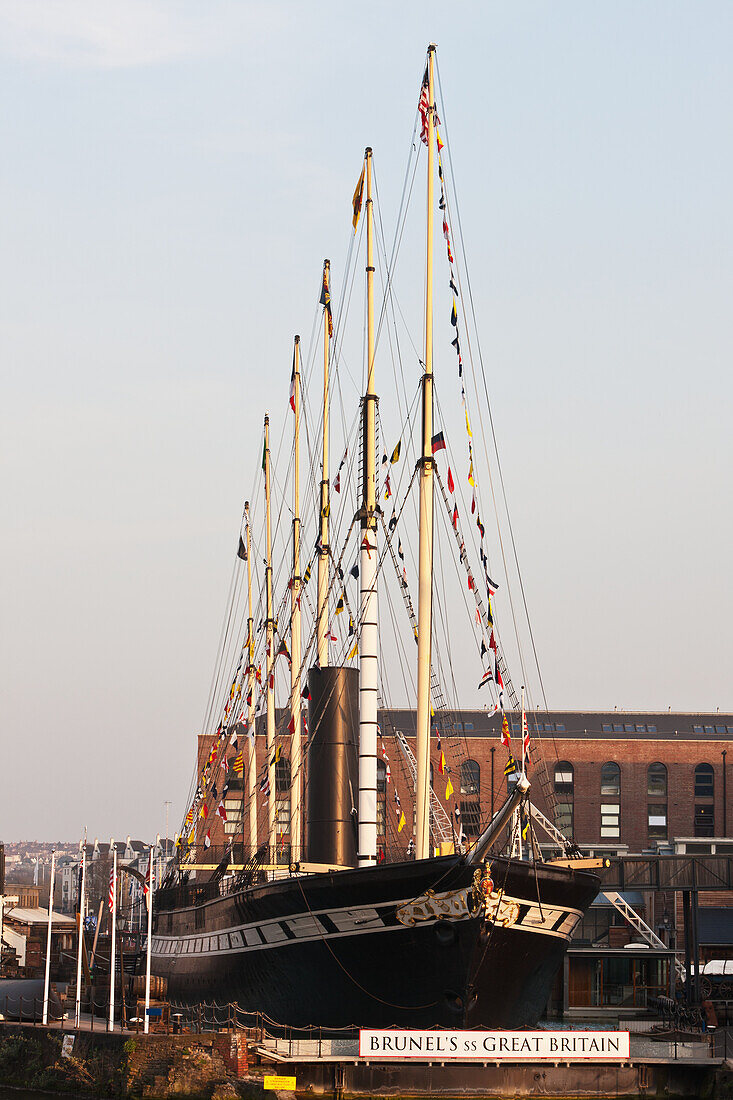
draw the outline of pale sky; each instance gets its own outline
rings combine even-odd
[[[323,256],[331,257],[337,285],[346,261],[351,197],[365,144],[374,146],[386,236],[392,239],[427,42],[437,41],[448,131],[482,343],[519,556],[550,707],[733,710],[730,559],[733,450],[731,383],[733,11],[729,3],[295,3],[0,0],[0,318],[1,604],[0,699],[4,758],[0,774],[0,839],[125,836],[165,832],[164,801],[171,800],[171,833],[182,815],[217,647],[242,507],[259,464],[263,413],[284,424],[293,333],[310,339]],[[436,326],[436,380],[442,400],[456,395],[455,370],[442,315]],[[423,278],[419,255],[402,301],[418,310]],[[459,684],[466,707],[478,705],[474,667]]]

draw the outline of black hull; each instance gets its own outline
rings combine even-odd
[[[261,1013],[278,1023],[296,1027],[340,1028],[350,1025],[366,1027],[515,1027],[534,1024],[545,1008],[571,933],[598,891],[598,878],[592,874],[504,859],[491,861],[492,883],[475,881],[475,868],[456,856],[312,876],[296,877],[249,888],[194,906],[157,912],[152,949],[153,973],[167,977],[170,998],[181,1001],[237,1002],[242,1010]]]

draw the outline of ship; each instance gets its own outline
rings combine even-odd
[[[415,752],[399,737],[399,751],[408,755],[411,790],[398,795],[396,771],[388,807],[395,851],[385,852],[377,782],[378,761],[385,776],[386,737],[378,722],[380,631],[377,590],[382,567],[403,560],[396,509],[388,523],[382,505],[389,496],[389,472],[400,458],[400,443],[378,463],[376,394],[372,150],[367,147],[353,202],[354,232],[362,214],[366,238],[366,382],[359,413],[359,505],[346,539],[356,531],[358,595],[337,662],[333,618],[345,607],[344,549],[331,546],[332,485],[329,475],[329,378],[334,324],[328,260],[324,263],[321,287],[324,375],[321,412],[320,483],[310,484],[317,510],[315,547],[303,571],[299,459],[302,388],[300,340],[294,341],[289,404],[294,414],[292,555],[288,571],[289,623],[281,630],[285,600],[276,609],[273,581],[270,424],[265,416],[262,465],[265,505],[263,615],[257,628],[252,593],[252,526],[246,503],[237,554],[249,597],[245,636],[219,709],[211,707],[211,748],[198,760],[191,801],[176,842],[177,859],[154,898],[149,957],[152,973],[167,979],[169,998],[180,1003],[232,1003],[276,1027],[513,1028],[536,1024],[545,1009],[569,940],[599,889],[599,879],[571,842],[554,831],[563,858],[545,861],[533,837],[537,819],[530,802],[530,739],[526,713],[512,688],[491,601],[494,593],[480,518],[480,566],[471,572],[467,542],[460,535],[457,502],[450,512],[451,471],[446,489],[438,474],[436,456],[446,443],[433,418],[433,225],[440,207],[449,261],[453,265],[435,89],[435,46],[428,48],[416,117],[416,132],[427,149],[427,199],[425,332],[415,416],[420,428],[412,484],[419,494],[418,610],[414,616],[404,570],[398,588],[412,617],[409,638],[417,651]],[[491,683],[508,748],[505,775],[511,778],[503,804],[481,827],[464,827],[449,764],[452,725],[441,712],[433,643],[434,508],[436,484],[449,509],[458,558],[475,599],[485,683]],[[227,819],[233,784],[241,791],[242,813],[223,853],[211,847],[209,816]],[[290,748],[290,816],[286,849],[277,800],[282,746]],[[275,709],[276,662],[291,668],[287,707]],[[504,698],[521,713],[521,754],[513,755]],[[303,648],[301,621],[303,596],[315,586],[313,628]],[[436,792],[430,775],[435,754],[446,794]],[[460,368],[461,358],[455,296],[451,318]],[[474,453],[469,440],[470,484],[475,487]],[[257,737],[267,748],[257,759]],[[479,579],[487,598],[476,596]],[[308,590],[312,566],[318,575]]]

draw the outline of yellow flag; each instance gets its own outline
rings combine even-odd
[[[353,211],[352,224],[355,231],[358,223],[362,207],[364,180],[365,176],[365,167],[363,167],[353,196],[352,204],[353,206]]]
[[[401,447],[401,441],[398,442],[393,451],[390,460],[391,464],[395,464],[399,460]]]
[[[337,603],[335,611],[336,615],[340,614],[344,608],[344,599],[342,594]]]
[[[405,825],[406,821],[405,816],[403,811],[400,811],[400,817],[398,827],[398,832],[401,832]]]
[[[358,641],[357,641],[348,656],[348,659],[352,659],[356,657],[358,652]]]
[[[474,479],[473,468],[473,464],[471,461],[469,469],[468,480],[469,484],[473,487],[475,484]]]
[[[445,793],[445,800],[449,801],[454,792],[454,789],[450,778],[448,778]]]
[[[470,426],[467,410],[466,408],[465,413],[465,415],[467,432],[469,437],[472,438],[472,432]]]

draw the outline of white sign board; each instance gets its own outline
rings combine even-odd
[[[368,1060],[382,1060],[387,1059],[433,1061],[543,1061],[565,1062],[584,1061],[627,1061],[630,1055],[630,1033],[625,1031],[578,1031],[574,1030],[510,1031],[365,1030],[359,1032],[359,1057]]]

